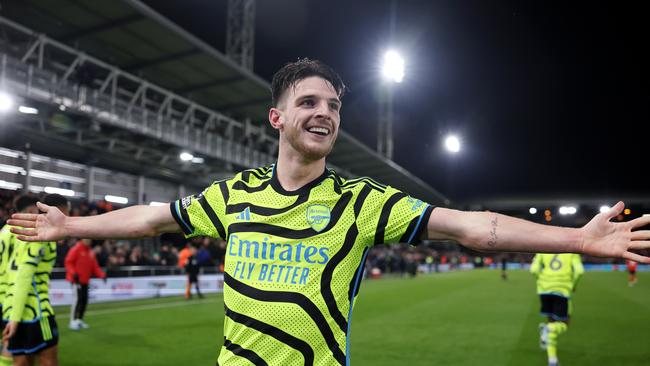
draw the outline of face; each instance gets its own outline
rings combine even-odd
[[[280,131],[280,137],[281,151],[295,151],[308,161],[317,161],[327,156],[332,149],[337,137],[340,121],[340,113],[341,103],[335,90],[329,82],[319,77],[313,76],[300,81],[286,91],[277,107],[270,110],[269,119],[273,127]]]

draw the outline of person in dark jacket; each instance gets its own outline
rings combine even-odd
[[[185,271],[188,277],[188,280],[186,286],[185,299],[192,299],[191,289],[193,283],[199,298],[204,298],[200,291],[198,277],[200,268],[198,260],[196,254],[196,250],[193,246],[189,246],[191,251],[191,255],[187,259],[185,266]]]

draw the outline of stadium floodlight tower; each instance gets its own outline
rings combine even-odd
[[[402,82],[405,74],[404,67],[404,59],[394,50],[385,52],[383,60],[381,71],[384,82],[382,83],[380,93],[378,127],[378,136],[377,149],[378,153],[389,159],[393,158],[393,138],[392,127],[394,122],[393,95],[394,84]]]

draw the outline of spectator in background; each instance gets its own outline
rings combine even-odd
[[[214,264],[209,249],[211,242],[209,238],[204,238],[204,240],[202,241],[200,249],[195,254],[199,266],[210,266]]]
[[[83,321],[83,317],[88,303],[89,282],[91,277],[97,277],[106,280],[106,275],[99,266],[94,252],[91,248],[92,241],[89,239],[80,239],[68,253],[65,260],[66,276],[66,280],[70,282],[73,288],[73,293],[74,299],[71,308],[71,319],[69,325],[70,330],[78,330],[82,328],[89,328],[88,324]]]
[[[167,244],[163,244],[159,253],[159,264],[163,266],[171,266],[176,265],[177,260],[176,255],[174,255]]]
[[[629,272],[628,281],[628,286],[630,287],[634,286],[637,282],[637,277],[636,273],[637,269],[637,262],[631,260],[627,260],[627,265],[626,263],[628,274]]]
[[[199,270],[199,266],[198,261],[196,257],[196,250],[193,246],[188,246],[189,252],[190,250],[190,255],[187,259],[184,267],[188,278],[186,285],[185,299],[192,299],[191,288],[192,284],[194,284],[197,293],[200,299],[204,296],[201,294],[198,280]]]
[[[186,243],[184,248],[179,252],[178,257],[178,267],[181,268],[185,268],[186,263],[189,257],[193,255],[191,245],[190,243]]]

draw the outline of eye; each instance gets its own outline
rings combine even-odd
[[[314,101],[310,99],[306,99],[302,101],[301,100],[300,105],[308,106],[311,107],[315,105]]]
[[[330,103],[330,105],[329,105],[331,109],[335,111],[339,111],[340,107],[340,105],[336,103]]]

